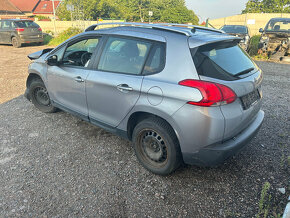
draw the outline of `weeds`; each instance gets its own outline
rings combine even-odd
[[[272,197],[271,194],[268,194],[270,187],[271,186],[269,182],[265,182],[262,189],[259,204],[259,211],[257,215],[257,218],[263,217],[265,218],[267,217],[269,212],[270,202]]]
[[[51,45],[58,45],[68,39],[82,32],[83,31],[78,28],[68,28],[68,29],[59,34],[58,36],[50,40],[48,44]]]
[[[248,52],[250,56],[254,56],[258,55],[258,47],[259,41],[261,36],[260,35],[256,35],[252,37],[251,38],[250,43],[249,50]]]
[[[50,42],[53,38],[53,36],[48,34],[44,34],[44,40],[43,44],[46,45],[50,43]]]

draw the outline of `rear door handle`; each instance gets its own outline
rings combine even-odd
[[[74,78],[76,82],[79,82],[80,83],[85,81],[81,78],[83,77],[78,76]]]
[[[121,85],[117,85],[117,89],[120,91],[125,92],[133,91],[133,88],[129,86],[126,84],[119,84]]]

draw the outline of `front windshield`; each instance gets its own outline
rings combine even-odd
[[[226,32],[227,33],[245,34],[249,33],[248,32],[246,27],[244,26],[230,25],[226,25],[228,26],[224,26],[220,29]]]
[[[273,20],[268,23],[265,29],[265,31],[271,31],[275,32],[277,31],[282,32],[280,31],[284,32],[287,31],[285,32],[290,32],[290,18],[289,20],[281,21],[277,21]]]

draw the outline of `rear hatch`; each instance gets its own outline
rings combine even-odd
[[[32,39],[42,37],[42,30],[39,25],[35,23],[32,21],[26,21],[22,20],[24,21],[19,21],[15,22],[16,26],[16,30],[17,30],[19,34],[28,39]]]
[[[238,46],[239,40],[235,39],[230,40],[209,43],[191,49],[192,56],[198,73],[201,80],[222,84],[230,88],[236,93],[237,99],[232,103],[219,106],[225,118],[224,140],[232,138],[244,130],[253,121],[260,109],[262,95],[261,91],[262,73],[256,64],[251,59],[245,51]]]

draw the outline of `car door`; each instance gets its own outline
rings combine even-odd
[[[83,118],[87,119],[88,115],[88,111],[85,91],[86,85],[86,79],[90,72],[91,60],[98,45],[100,38],[99,36],[94,36],[88,37],[78,39],[61,48],[57,51],[51,54],[50,56],[56,55],[59,63],[61,63],[57,66],[48,66],[47,74],[48,88],[51,100],[60,108],[76,113]]]
[[[151,42],[128,37],[127,38],[110,36],[104,45],[102,53],[99,58],[98,64],[96,64],[96,70],[91,72],[88,76],[86,85],[86,89],[89,113],[89,117],[92,123],[108,125],[112,127],[116,127],[135,105],[139,97],[143,78],[141,74],[142,71],[151,46]]]

